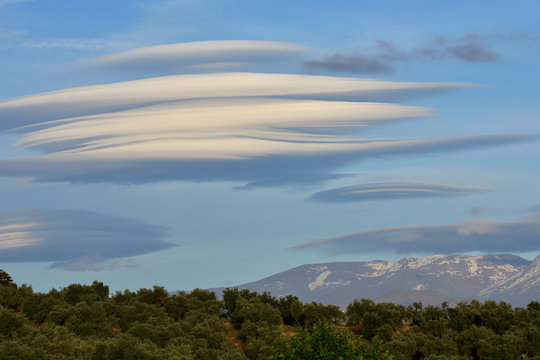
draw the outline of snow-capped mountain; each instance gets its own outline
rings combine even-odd
[[[524,306],[532,300],[540,301],[540,256],[538,256],[526,267],[524,269],[508,279],[495,285],[481,291],[479,295],[486,298],[491,298],[499,300],[504,300],[517,305]]]
[[[277,297],[293,294],[305,302],[315,301],[343,306],[354,299],[369,298],[378,301],[388,301],[407,304],[417,301],[434,304],[439,304],[446,300],[450,303],[462,300],[475,298],[505,300],[517,305],[522,305],[536,299],[540,299],[540,256],[532,262],[514,255],[494,255],[476,256],[454,255],[435,255],[421,258],[404,258],[398,261],[340,262],[304,265],[279,273],[263,279],[238,286],[260,292],[267,291]]]

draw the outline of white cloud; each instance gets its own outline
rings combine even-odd
[[[366,79],[285,74],[231,73],[218,73],[214,74],[201,74],[169,76],[100,85],[72,88],[13,99],[0,104],[0,116],[4,121],[0,125],[4,129],[30,124],[78,116],[101,114],[109,112],[141,107],[164,102],[183,100],[244,97],[271,97],[319,100],[366,101],[388,101],[395,98],[461,88],[469,85],[454,83],[433,83],[391,82]]]
[[[343,151],[365,146],[367,142],[372,143],[377,141],[307,133],[310,129],[334,131],[364,127],[386,120],[426,116],[430,114],[429,109],[378,103],[283,99],[233,99],[216,99],[174,102],[118,112],[68,119],[64,121],[40,124],[44,129],[35,130],[23,135],[17,145],[62,152],[62,157],[74,154],[79,157],[96,158],[231,159],[244,159],[261,156],[289,154],[304,154]]]

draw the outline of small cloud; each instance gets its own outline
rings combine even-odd
[[[59,269],[69,271],[95,271],[93,272],[111,271],[123,268],[133,268],[139,266],[131,259],[127,259],[123,261],[106,259],[99,255],[86,255],[88,256],[83,256],[67,261],[53,263],[49,268],[52,269]]]
[[[509,222],[500,222],[483,219],[460,222],[448,225],[428,226],[408,226],[376,229],[332,238],[309,242],[293,247],[298,250],[310,249],[321,250],[332,254],[371,253],[391,251],[398,254],[420,254],[460,253],[477,251],[487,253],[540,251],[540,245],[540,216],[532,216]]]
[[[130,266],[131,263],[111,262],[111,259],[121,259],[167,249],[175,245],[163,240],[166,236],[166,232],[164,228],[137,220],[101,214],[93,212],[76,210],[58,210],[43,209],[39,210],[13,211],[0,211],[0,262],[55,262],[50,268],[74,271],[97,271],[112,270],[119,267]]]
[[[311,173],[299,173],[291,176],[279,177],[270,177],[263,179],[249,182],[241,186],[235,187],[236,190],[249,190],[257,188],[272,187],[276,187],[294,184],[295,185],[308,186],[317,184],[328,181],[354,176],[353,174]]]
[[[540,204],[536,204],[519,210],[519,212],[523,213],[527,213],[540,214]]]
[[[475,216],[479,216],[489,214],[509,214],[513,213],[512,211],[498,208],[492,208],[477,206],[472,207],[470,210],[471,215]]]
[[[481,62],[487,63],[492,62],[501,62],[500,56],[487,47],[486,45],[478,43],[469,42],[465,44],[459,45],[450,46],[446,48],[449,53],[458,58],[464,61],[468,62],[472,62],[476,63]]]
[[[311,196],[309,200],[332,203],[343,202],[371,201],[376,200],[391,200],[400,199],[423,198],[442,197],[466,195],[487,191],[488,189],[484,188],[457,186],[441,184],[419,183],[395,182],[388,182],[386,183],[379,183],[356,185],[344,187],[318,192]]]
[[[356,74],[374,74],[391,72],[394,70],[392,66],[386,62],[385,62],[380,59],[357,55],[347,55],[339,53],[334,53],[320,60],[313,60],[304,62],[303,64],[305,68],[313,70],[324,70],[334,72],[338,72]]]
[[[480,214],[484,213],[485,209],[481,207],[475,206],[470,210],[470,211],[472,215],[477,216],[482,215]]]

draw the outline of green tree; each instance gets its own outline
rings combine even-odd
[[[4,308],[5,307],[0,307],[0,337],[10,335],[20,328],[24,323],[24,318],[16,313],[12,310]]]
[[[312,329],[304,329],[298,334],[289,338],[282,338],[276,345],[273,353],[271,359],[276,360],[361,360],[368,359],[377,360],[390,359],[392,358],[377,345],[371,345],[366,341],[361,338],[354,338],[350,332],[343,331],[331,325],[328,322],[322,321],[315,325]]]
[[[13,282],[13,280],[11,276],[6,272],[4,270],[0,269],[0,285],[4,286],[9,284]]]
[[[342,323],[345,319],[345,314],[341,311],[339,307],[334,305],[327,305],[320,303],[312,302],[304,305],[302,309],[303,313],[300,320],[303,320],[302,325],[310,327],[322,321],[327,322],[333,324],[338,324]]]

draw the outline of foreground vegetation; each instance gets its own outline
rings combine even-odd
[[[101,282],[85,285],[76,284],[44,294],[34,292],[30,286],[17,286],[6,273],[0,270],[0,359],[220,359],[224,360],[271,359],[497,359],[540,358],[540,304],[534,301],[526,308],[514,308],[503,302],[473,302],[452,307],[421,306],[405,307],[393,304],[376,304],[369,300],[353,301],[344,313],[337,306],[300,302],[294,295],[277,299],[269,295],[235,289],[226,289],[220,301],[213,292],[199,289],[171,295],[162,287],[109,294],[109,288]]]

